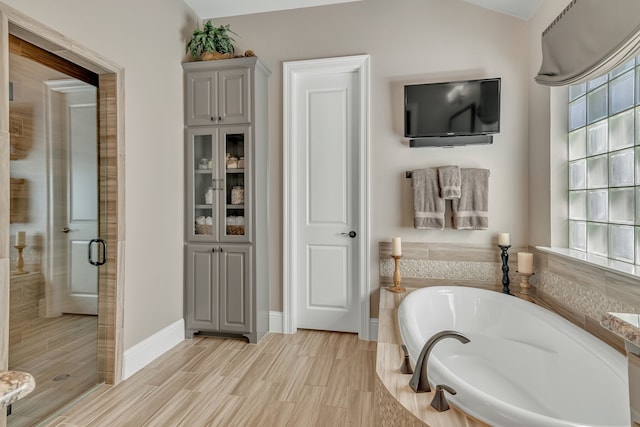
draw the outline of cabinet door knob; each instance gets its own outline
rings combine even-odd
[[[211,115],[210,119],[213,123],[215,120],[216,119],[212,116]]]
[[[212,252],[215,253],[216,252],[216,248],[212,248]]]
[[[220,116],[218,116],[218,121],[221,122],[222,121],[222,117]]]
[[[220,248],[220,252],[222,253],[223,252],[223,248]]]

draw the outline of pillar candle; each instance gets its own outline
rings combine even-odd
[[[533,254],[526,252],[517,252],[517,260],[518,272],[524,274],[533,274]]]
[[[401,238],[399,237],[396,237],[392,238],[392,256],[401,256],[402,254],[401,242]]]
[[[24,246],[25,244],[26,239],[26,235],[25,231],[17,231],[15,239],[15,246]]]
[[[498,236],[498,245],[503,246],[509,246],[510,244],[510,237],[509,233],[499,233]]]

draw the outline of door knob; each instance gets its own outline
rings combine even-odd
[[[357,235],[357,233],[353,230],[348,233],[340,233],[341,236],[349,237],[351,238],[355,238]]]
[[[64,226],[66,227],[62,227],[60,231],[64,233],[69,233],[71,231],[68,227]]]

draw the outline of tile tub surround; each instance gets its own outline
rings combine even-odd
[[[402,247],[403,253],[400,268],[403,284],[412,287],[421,287],[425,285],[425,281],[432,285],[464,284],[471,285],[481,284],[489,286],[501,283],[502,277],[500,250],[497,245],[485,245],[434,243],[422,243],[404,242]],[[379,273],[381,286],[392,284],[394,264],[391,255],[391,242],[379,242]],[[509,250],[509,262],[511,286],[516,286],[520,281],[520,276],[516,273],[517,267],[517,252],[526,250],[527,246],[512,246]]]
[[[602,318],[610,312],[640,313],[640,281],[593,266],[525,246],[513,246],[509,249],[510,289],[515,295],[520,293],[520,276],[517,272],[517,252],[527,251],[534,253],[534,274],[530,279],[531,289],[528,295],[521,296],[558,314],[596,336],[625,355],[624,340],[601,324]],[[403,242],[403,257],[401,263],[402,284],[406,287],[420,287],[440,285],[458,285],[500,290],[502,277],[500,251],[497,245],[486,245]],[[390,242],[379,242],[379,259],[380,287],[392,286],[393,265]],[[380,289],[380,297],[387,291]]]
[[[486,427],[486,424],[468,416],[451,405],[451,410],[443,412],[438,412],[429,405],[435,392],[421,393],[414,393],[409,386],[410,374],[401,374],[399,369],[403,359],[403,353],[401,349],[402,342],[397,322],[397,308],[407,293],[396,294],[385,290],[381,290],[379,311],[380,315],[376,363],[375,394],[378,425],[382,427],[414,427],[421,426],[454,427]]]
[[[0,374],[0,408],[3,408],[23,398],[33,391],[35,387],[35,380],[29,373],[14,371],[2,371]]]

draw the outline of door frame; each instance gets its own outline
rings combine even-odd
[[[124,68],[77,42],[7,5],[0,1],[0,95],[0,148],[0,182],[9,182],[9,101],[5,90],[9,83],[9,53],[12,48],[9,35],[13,35],[25,41],[33,47],[56,57],[56,65],[63,68],[68,63],[77,65],[98,75],[98,137],[100,188],[105,191],[100,200],[100,234],[111,249],[107,255],[107,263],[100,270],[97,355],[98,379],[108,384],[116,384],[122,380],[122,362],[124,350],[123,323],[124,267],[123,253],[125,236],[124,229]],[[9,254],[9,186],[0,186],[0,269],[0,350],[0,370],[8,368],[10,258]],[[0,415],[0,426],[4,425],[5,415],[2,411]],[[70,67],[70,76],[75,77],[73,67]]]
[[[296,133],[296,122],[291,118],[294,110],[295,82],[300,76],[344,72],[357,73],[360,93],[358,102],[360,111],[359,129],[360,139],[356,142],[359,153],[359,179],[360,187],[358,193],[359,215],[358,219],[360,226],[358,231],[361,237],[356,243],[360,320],[358,335],[360,339],[370,340],[370,274],[368,265],[370,258],[370,180],[369,176],[370,160],[369,144],[370,108],[370,55],[356,55],[352,56],[283,62],[283,333],[293,333],[297,332],[297,291],[296,280],[298,272],[298,261],[300,244],[297,231],[298,213],[296,208],[298,201],[298,183],[296,179],[298,171],[296,159],[298,151],[293,137]]]

